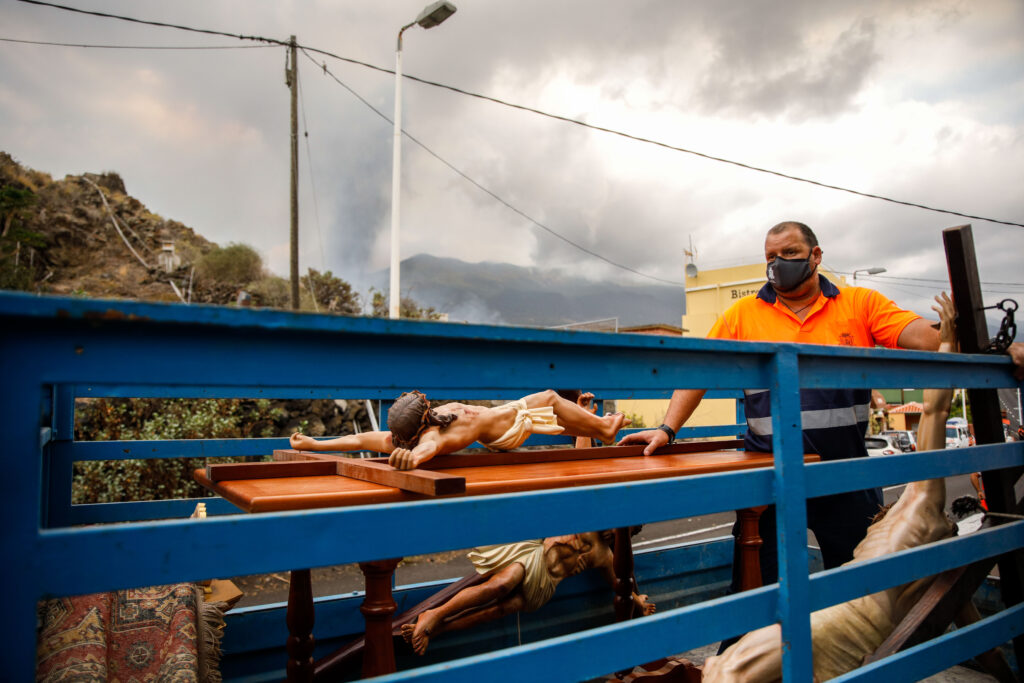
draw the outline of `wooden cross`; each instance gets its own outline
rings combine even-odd
[[[360,459],[337,454],[281,449],[273,451],[274,462],[256,463],[231,463],[207,465],[206,476],[212,482],[235,480],[333,475],[348,477],[430,496],[465,494],[466,486],[465,477],[435,470],[458,468],[627,457],[642,455],[645,445],[631,446],[556,449],[524,451],[465,453],[437,456],[426,463],[426,467],[402,471],[387,465],[387,458]],[[659,449],[659,453],[675,454],[737,448],[742,446],[743,440],[677,443]]]
[[[920,601],[872,656],[865,659],[866,664],[906,649],[943,633],[984,580],[996,562],[996,558],[988,558],[967,566],[947,571],[939,576]],[[982,353],[989,343],[971,227],[964,225],[943,230],[943,237],[954,303],[957,310],[957,334],[961,353]],[[1002,443],[1004,438],[996,389],[968,389],[977,444]],[[1021,467],[987,471],[982,474],[989,507],[992,512],[1020,514],[1024,505],[1015,498],[1014,483],[1021,477]],[[1005,606],[1010,607],[1021,602],[1024,579],[1024,553],[1019,549],[998,558],[1001,592]],[[1013,641],[1017,662],[1024,661],[1024,637],[1018,635]],[[1003,519],[991,516],[985,524],[1002,523]]]

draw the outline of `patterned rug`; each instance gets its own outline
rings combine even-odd
[[[140,683],[153,681],[192,682],[221,681],[217,665],[220,654],[219,645],[224,626],[223,603],[203,603],[201,588],[189,583],[125,590],[44,601],[39,604],[39,624],[36,681],[118,681],[124,683]]]

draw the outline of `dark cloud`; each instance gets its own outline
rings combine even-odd
[[[879,59],[875,46],[875,25],[871,20],[858,20],[838,36],[834,43],[824,50],[816,49],[806,44],[806,39],[787,30],[784,39],[765,45],[762,40],[742,45],[742,52],[738,56],[732,51],[741,47],[723,42],[718,45],[721,50],[704,75],[699,92],[700,105],[708,112],[722,112],[750,117],[784,117],[796,121],[809,118],[833,116],[849,109]]]
[[[1013,180],[1022,174],[1022,111],[1015,96],[1021,76],[1020,9],[1008,0],[843,3],[835,0],[740,3],[646,0],[626,3],[457,0],[458,14],[436,30],[410,29],[405,41],[405,72],[732,158],[916,201],[1021,220],[1024,210]],[[935,233],[962,220],[831,192],[613,138],[597,132],[407,81],[405,85],[405,127],[436,152],[505,200],[588,249],[659,278],[680,279],[683,249],[692,235],[702,261],[721,264],[758,257],[766,228],[789,217],[810,222],[838,269],[883,264],[894,274],[941,278],[945,267]],[[288,108],[283,49],[188,53],[118,52],[0,45],[0,137],[23,162],[56,175],[111,169],[122,173],[131,192],[158,213],[184,221],[214,241],[250,241],[267,255],[287,247]],[[303,264],[330,270],[357,283],[385,266],[390,212],[391,126],[301,56],[301,80],[317,199],[314,206],[304,137],[301,149]],[[403,257],[418,253],[550,267],[610,280],[634,278],[548,235],[406,141],[403,158]],[[424,2],[244,5],[231,3],[136,5],[95,0],[96,9],[278,38],[295,33],[301,42],[391,68],[397,28],[417,14]],[[77,42],[228,44],[234,41],[85,17],[15,3],[5,10],[5,30],[16,37]],[[1021,230],[976,223],[980,260],[1003,280],[1018,280]],[[395,80],[389,75],[327,59],[329,69],[390,117]],[[948,63],[892,67],[891,55],[909,41],[929,46],[959,36]],[[865,97],[880,83],[893,95],[854,128],[848,122],[879,102]],[[860,138],[875,155],[848,155],[845,136]]]

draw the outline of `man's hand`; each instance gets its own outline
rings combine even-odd
[[[624,437],[617,445],[635,445],[648,444],[643,453],[645,456],[654,454],[655,450],[668,443],[668,434],[659,429],[652,429],[630,434]]]
[[[1014,373],[1014,377],[1019,381],[1024,381],[1024,343],[1020,342],[1015,342],[1008,347],[1007,352],[1011,357],[1015,366]]]
[[[289,439],[290,444],[293,449],[300,450],[315,450],[315,440],[309,436],[298,433],[293,433]]]

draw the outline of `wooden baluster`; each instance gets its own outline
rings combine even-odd
[[[745,591],[762,586],[762,581],[759,556],[759,551],[764,542],[759,534],[759,519],[767,506],[758,506],[751,508],[747,508],[737,511],[740,522],[740,537],[738,541],[741,547],[740,562],[740,589]]]
[[[289,633],[286,647],[289,658],[287,664],[287,681],[292,682],[305,682],[312,681],[314,672],[312,655],[315,641],[312,635],[314,620],[314,611],[310,569],[291,570],[286,621]]]
[[[366,592],[364,600],[360,608],[365,620],[365,646],[362,671],[363,677],[371,677],[395,672],[396,668],[392,635],[392,616],[396,610],[397,606],[392,596],[392,577],[400,558],[358,563],[365,577]]]
[[[615,529],[615,541],[613,566],[616,577],[614,587],[614,607],[617,621],[624,621],[633,617],[633,607],[632,594],[635,588],[633,576],[634,566],[629,526]]]

